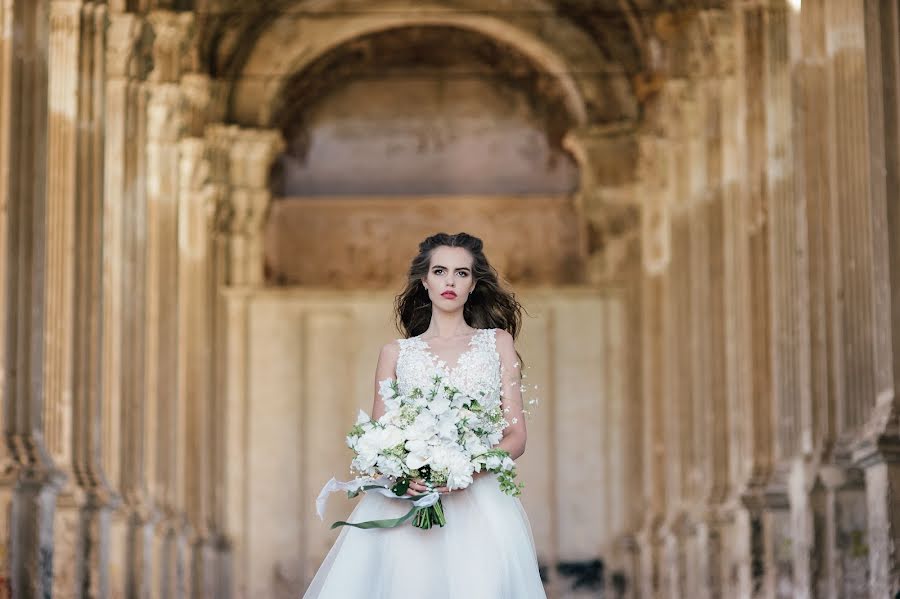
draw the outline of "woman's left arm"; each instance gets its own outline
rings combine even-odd
[[[496,332],[496,343],[501,363],[501,380],[502,384],[501,403],[505,420],[510,424],[504,429],[503,437],[497,447],[507,451],[512,459],[516,460],[524,453],[527,439],[527,435],[521,386],[522,385],[521,364],[515,349],[513,337],[507,331],[499,329]]]

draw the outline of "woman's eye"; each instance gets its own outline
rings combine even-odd
[[[434,274],[439,275],[443,273],[443,269],[435,269],[433,272]]]
[[[468,272],[467,274],[465,271],[461,271],[457,273],[460,276],[464,278],[468,276]]]

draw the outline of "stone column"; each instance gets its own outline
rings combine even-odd
[[[211,479],[212,483],[209,487],[211,516],[216,537],[214,541],[218,555],[216,582],[218,586],[215,596],[227,598],[238,590],[239,560],[235,553],[237,546],[233,541],[233,535],[239,527],[232,517],[232,505],[243,499],[242,494],[232,489],[232,480],[243,481],[244,473],[238,462],[246,448],[241,434],[243,418],[233,423],[230,408],[232,396],[242,396],[243,382],[232,388],[232,376],[241,376],[234,372],[229,357],[232,346],[246,342],[243,334],[232,335],[227,302],[224,292],[229,282],[230,268],[229,262],[230,234],[233,212],[228,191],[231,142],[237,126],[211,125],[206,128],[205,137],[210,174],[206,186],[211,192],[214,207],[208,225],[207,307],[211,312],[212,379],[210,383],[211,415],[210,425],[212,454],[210,459]]]
[[[727,424],[724,428],[728,437],[728,493],[722,511],[726,549],[721,556],[723,596],[748,599],[752,596],[751,573],[751,541],[753,536],[750,517],[742,502],[742,495],[750,482],[756,467],[754,452],[757,427],[769,425],[752,419],[754,400],[751,365],[749,248],[747,242],[746,206],[748,195],[748,182],[746,176],[746,97],[744,37],[740,15],[735,13],[733,48],[720,48],[721,101],[721,194],[723,226],[724,334],[727,340],[724,350]]]
[[[896,3],[867,1],[863,15],[866,41],[866,84],[868,125],[870,198],[872,214],[873,290],[874,307],[876,392],[875,405],[868,417],[861,439],[854,452],[854,462],[865,470],[869,565],[869,585],[872,597],[900,595],[900,502],[896,499],[900,493],[900,349],[900,113],[897,102],[900,97],[900,10]]]
[[[834,337],[832,366],[835,380],[835,434],[850,441],[838,449],[853,456],[851,465],[865,469],[865,492],[845,493],[839,511],[846,515],[834,525],[852,538],[858,538],[868,554],[850,547],[835,556],[841,560],[840,579],[829,581],[842,594],[863,592],[867,574],[873,596],[888,596],[896,591],[897,568],[892,546],[889,498],[896,485],[891,481],[889,464],[896,452],[889,440],[896,437],[896,413],[890,332],[891,325],[886,173],[881,55],[884,47],[879,3],[840,0],[824,3],[829,96],[830,176],[831,208],[829,226],[836,232],[831,253],[833,283],[839,300],[833,317]],[[889,31],[897,25],[885,25]]]
[[[56,244],[48,248],[47,263],[57,276],[48,278],[48,291],[54,296],[48,307],[48,337],[54,340],[44,357],[47,377],[45,415],[47,446],[56,463],[66,472],[67,480],[59,495],[54,525],[54,592],[70,598],[77,584],[79,561],[80,509],[85,500],[84,491],[75,476],[77,458],[73,453],[73,436],[76,432],[73,421],[74,379],[76,265],[74,251],[78,203],[85,200],[81,193],[79,170],[83,166],[78,121],[82,116],[79,104],[79,93],[86,94],[81,73],[83,50],[81,41],[82,7],[80,2],[50,2],[49,77],[49,99],[50,107],[47,157],[47,223]]]
[[[177,204],[179,165],[178,146],[183,126],[183,100],[177,85],[164,83],[151,86],[148,110],[147,140],[146,269],[146,315],[145,394],[152,412],[147,419],[156,424],[147,433],[158,442],[149,458],[150,489],[161,511],[161,519],[155,531],[155,561],[158,565],[154,575],[160,594],[176,597],[186,594],[188,582],[183,576],[188,571],[183,556],[190,533],[186,525],[183,461],[186,440],[182,406],[179,402],[178,337],[177,317],[178,313],[178,208]]]
[[[179,392],[184,372],[179,366],[178,241],[179,142],[187,130],[188,103],[179,85],[188,52],[193,15],[160,10],[150,12],[147,18],[154,36],[152,49],[153,69],[148,76],[149,99],[147,119],[146,228],[146,294],[145,393],[151,412],[147,418],[148,434],[157,444],[147,455],[151,494],[159,510],[159,520],[154,528],[154,563],[152,596],[185,597],[191,593],[190,542],[193,534],[187,514],[188,491],[186,473],[187,438],[186,407]]]
[[[187,508],[192,530],[192,597],[215,597],[217,532],[213,509],[215,476],[212,457],[216,448],[212,399],[214,362],[212,333],[217,310],[209,286],[216,284],[212,277],[212,230],[216,198],[215,190],[210,180],[211,170],[205,140],[198,138],[188,138],[180,141],[181,174],[179,196],[179,364],[183,365],[179,388],[179,404],[184,406],[187,437],[190,441],[185,472],[188,481]]]
[[[145,163],[147,94],[142,82],[148,74],[151,31],[143,19],[133,14],[112,14],[108,31],[106,101],[107,105],[104,207],[105,244],[104,249],[104,368],[103,389],[110,430],[110,447],[107,453],[109,478],[121,491],[123,503],[112,515],[110,546],[110,596],[148,598],[150,593],[151,559],[150,533],[155,516],[155,507],[149,491],[148,456],[155,446],[150,435],[156,434],[147,417],[150,411],[145,400],[144,359],[146,294],[145,279]]]
[[[263,283],[262,229],[271,197],[268,187],[270,169],[283,145],[279,131],[252,130],[229,126],[215,125],[207,128],[206,134],[211,172],[211,183],[215,188],[216,205],[212,220],[210,287],[217,309],[213,331],[216,341],[213,420],[212,446],[221,448],[221,456],[210,464],[216,484],[209,490],[215,495],[210,506],[218,537],[220,562],[226,562],[220,572],[219,583],[226,579],[236,597],[247,591],[242,566],[244,560],[247,512],[245,486],[244,456],[249,449],[246,444],[247,377],[246,348],[248,320],[248,295]]]
[[[798,31],[789,36],[801,44],[792,50],[794,97],[796,191],[807,247],[808,309],[803,317],[809,324],[809,347],[808,404],[805,397],[800,412],[803,429],[800,441],[807,460],[794,466],[792,497],[800,500],[805,492],[811,497],[807,514],[795,511],[795,558],[798,568],[798,589],[814,597],[839,597],[845,550],[837,542],[846,519],[836,510],[862,492],[860,472],[850,470],[846,447],[835,435],[835,409],[840,397],[835,361],[837,348],[836,308],[842,302],[832,270],[832,253],[835,249],[836,231],[830,221],[832,192],[830,188],[829,142],[832,138],[830,115],[831,96],[829,90],[826,48],[825,1],[814,0],[803,4],[801,12],[792,19]],[[817,467],[819,481],[812,480]]]
[[[740,483],[743,501],[749,510],[751,589],[755,596],[770,598],[776,573],[772,552],[765,549],[776,546],[770,532],[789,529],[786,489],[779,494],[773,487],[766,488],[772,474],[772,420],[771,321],[769,280],[770,266],[768,190],[765,185],[766,149],[766,125],[765,98],[758,85],[766,77],[766,8],[751,4],[741,8],[741,29],[744,70],[744,77],[746,150],[744,167],[747,180],[746,194],[739,219],[741,251],[747,251],[749,317],[750,371],[752,375],[742,412],[747,422],[748,445],[747,467]],[[789,555],[786,564],[790,567]]]
[[[44,597],[52,594],[53,530],[55,496],[64,476],[54,463],[47,439],[47,413],[56,414],[54,447],[63,447],[72,405],[47,399],[48,384],[45,357],[58,340],[48,329],[48,319],[66,298],[59,282],[65,268],[51,258],[59,254],[48,246],[47,142],[48,122],[48,53],[50,33],[49,4],[48,0],[4,2],[0,12],[2,44],[0,51],[0,202],[3,206],[1,268],[2,272],[3,340],[3,433],[9,453],[3,451],[4,473],[0,485],[4,539],[8,541],[2,562],[3,588],[14,597]]]
[[[107,10],[104,4],[84,3],[81,12],[79,61],[81,77],[78,97],[77,174],[77,185],[74,197],[75,211],[74,252],[69,253],[75,269],[75,283],[73,371],[73,448],[76,479],[84,496],[80,509],[79,548],[77,555],[78,572],[73,585],[65,590],[76,596],[106,597],[108,592],[109,514],[119,501],[118,490],[112,485],[104,466],[104,455],[111,437],[110,424],[106,419],[108,412],[118,410],[104,401],[102,382],[103,372],[103,307],[104,179],[104,162]]]
[[[7,207],[11,200],[10,193],[12,189],[9,173],[12,147],[18,148],[19,140],[10,136],[10,121],[22,98],[13,98],[11,85],[17,80],[12,76],[15,59],[11,51],[18,42],[11,33],[15,30],[11,25],[16,19],[14,8],[7,3],[0,5],[0,203]],[[6,407],[10,399],[7,395],[0,413],[0,428],[4,435],[4,442],[0,444],[0,492],[0,534],[4,540],[2,557],[0,561],[0,591],[7,596],[11,596],[12,561],[9,554],[12,526],[10,518],[10,509],[15,481],[15,463],[6,443],[7,431],[12,430],[8,420],[10,412]],[[3,316],[0,322],[0,331],[3,341],[0,345],[0,367],[4,376],[8,368],[6,334],[8,327],[7,306],[9,302],[8,294],[14,287],[8,279],[9,263],[15,256],[10,253],[8,212],[4,210],[0,214],[0,312]],[[3,394],[8,388],[4,385]]]
[[[655,132],[642,134],[638,141],[637,197],[641,198],[641,256],[643,273],[640,305],[642,406],[641,440],[643,517],[637,537],[639,556],[639,574],[634,583],[638,597],[659,597],[661,586],[662,545],[661,528],[666,510],[666,472],[668,461],[665,434],[665,399],[666,392],[664,372],[664,307],[668,301],[662,274],[668,268],[671,255],[669,214],[674,186],[674,162],[668,141]]]
[[[768,495],[788,493],[790,508],[789,527],[776,524],[776,530],[785,530],[785,538],[777,542],[776,553],[781,580],[773,583],[782,594],[789,569],[791,596],[799,598],[810,597],[810,553],[814,542],[809,498],[815,479],[815,469],[807,467],[807,459],[813,451],[810,383],[810,346],[808,250],[804,187],[795,183],[794,167],[802,156],[795,156],[794,143],[793,85],[791,70],[793,61],[799,60],[800,38],[796,11],[783,2],[772,2],[765,12],[765,52],[766,192],[768,199],[770,278],[772,389],[775,415],[774,456],[777,463],[775,475],[770,481]],[[789,547],[790,564],[781,561],[777,546]]]

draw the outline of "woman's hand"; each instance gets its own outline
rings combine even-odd
[[[426,485],[422,479],[414,479],[416,480],[411,480],[408,488],[406,494],[410,496],[417,496],[429,493],[427,492],[435,491],[441,494],[450,492],[446,486],[435,487],[430,489]]]
[[[417,479],[410,481],[406,494],[410,496],[417,496],[425,494],[431,490],[436,491],[440,494],[450,493],[451,491],[446,486],[434,487],[433,489],[429,489],[421,479]],[[479,472],[473,473],[473,482],[479,478],[490,473],[485,469]],[[459,489],[456,491],[463,491],[466,489]]]

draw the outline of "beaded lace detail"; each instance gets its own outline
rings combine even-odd
[[[426,342],[419,337],[398,340],[400,348],[396,369],[397,379],[401,392],[407,392],[416,387],[428,388],[436,375],[441,375],[451,384],[467,395],[477,397],[483,393],[493,399],[499,400],[501,388],[501,366],[499,354],[496,348],[496,329],[479,329],[473,335],[467,348],[459,357],[456,365],[450,367],[433,353]]]

